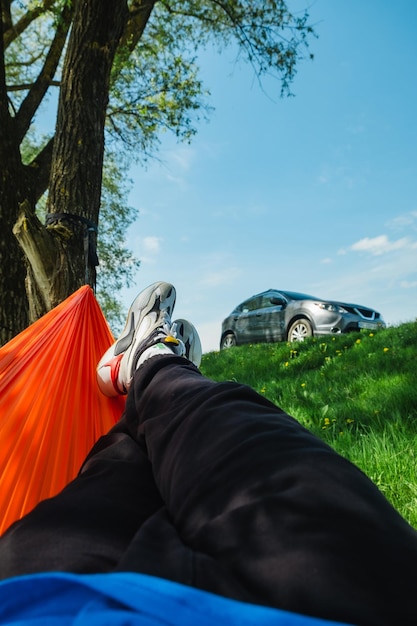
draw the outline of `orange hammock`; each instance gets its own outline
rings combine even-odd
[[[108,399],[99,392],[96,382],[96,364],[114,339],[90,287],[84,286],[53,310],[25,330],[0,349],[0,533],[30,510],[41,500],[56,494],[77,474],[84,459],[96,440],[111,428],[119,418],[124,408],[125,398]]]

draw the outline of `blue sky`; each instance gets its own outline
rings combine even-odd
[[[391,325],[417,318],[417,38],[415,34],[417,7],[415,0],[313,0],[309,15],[319,37],[310,42],[315,61],[300,63],[293,87],[295,97],[279,99],[279,83],[266,81],[262,92],[249,66],[235,65],[233,51],[220,55],[205,53],[201,58],[201,75],[211,93],[210,104],[215,108],[208,123],[202,123],[191,145],[178,144],[172,137],[164,137],[159,156],[162,162],[151,162],[146,170],[138,166],[131,171],[134,184],[129,202],[139,210],[139,217],[129,230],[128,245],[141,260],[134,288],[123,291],[123,301],[127,308],[138,290],[157,280],[171,281],[177,288],[176,316],[189,318],[200,331],[204,351],[218,350],[221,322],[240,301],[267,288],[285,289],[375,307]]]

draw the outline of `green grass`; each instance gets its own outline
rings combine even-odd
[[[417,321],[373,333],[363,331],[342,336],[309,339],[301,343],[286,343],[247,345],[204,355],[201,367],[203,374],[214,380],[234,380],[247,384],[292,415],[341,454],[359,466],[377,485],[394,506],[413,526],[417,529]]]

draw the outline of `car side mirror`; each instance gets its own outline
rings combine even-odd
[[[276,297],[274,296],[270,298],[272,304],[276,306],[279,305],[285,306],[286,302],[283,298]]]

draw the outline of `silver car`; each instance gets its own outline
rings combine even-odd
[[[370,308],[355,304],[323,300],[306,294],[270,289],[246,300],[235,308],[231,314],[223,321],[220,343],[220,349],[228,348],[232,346],[249,343],[288,341],[301,341],[310,336],[319,336],[346,333],[362,329],[377,330],[386,327],[385,323],[380,313]]]

